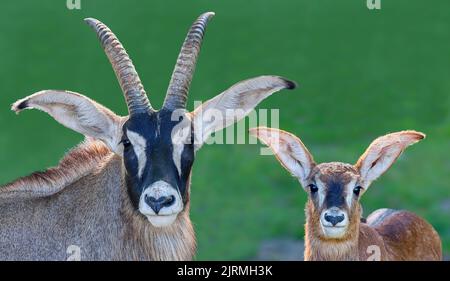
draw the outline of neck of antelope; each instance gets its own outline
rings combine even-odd
[[[358,246],[359,242],[360,210],[359,206],[350,219],[349,229],[347,230],[347,234],[343,237],[339,239],[331,239],[323,236],[320,223],[320,218],[316,211],[312,201],[308,200],[305,210],[306,214],[305,235],[305,248],[304,259],[308,261],[339,260],[359,260]]]

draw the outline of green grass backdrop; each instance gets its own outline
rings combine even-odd
[[[94,16],[109,25],[124,44],[132,58],[155,107],[160,107],[180,47],[189,26],[200,13],[211,10],[217,15],[209,25],[191,90],[189,106],[192,110],[194,100],[207,100],[238,81],[263,74],[281,75],[297,81],[300,89],[278,93],[262,103],[259,108],[280,108],[280,127],[298,135],[310,149],[318,162],[337,161],[355,162],[370,142],[379,135],[403,129],[413,129],[425,132],[428,138],[409,149],[385,176],[373,184],[362,200],[366,215],[380,207],[406,209],[416,212],[431,222],[441,235],[446,253],[450,252],[450,113],[450,21],[448,0],[382,0],[382,10],[367,10],[365,0],[153,0],[149,1],[127,0],[81,0],[81,10],[67,10],[65,0],[5,0],[0,3],[0,118],[2,129],[0,136],[0,182],[5,183],[18,177],[56,164],[66,151],[82,140],[82,136],[63,127],[42,112],[30,111],[18,117],[9,111],[10,104],[20,98],[42,89],[69,89],[86,95],[122,115],[126,114],[125,103],[113,72],[94,34],[81,19]],[[192,182],[192,218],[198,237],[198,259],[243,259],[252,258],[262,240],[277,237],[303,238],[305,193],[272,156],[259,156],[260,145],[207,145],[197,155]]]

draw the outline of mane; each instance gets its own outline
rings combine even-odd
[[[57,166],[49,168],[44,171],[38,171],[9,183],[0,187],[0,203],[3,203],[12,201],[50,196],[62,190],[67,186],[88,174],[113,154],[109,148],[103,142],[88,138],[66,153]]]

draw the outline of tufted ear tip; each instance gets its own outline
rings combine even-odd
[[[360,173],[364,180],[369,183],[375,180],[387,171],[404,151],[408,147],[420,141],[426,137],[424,133],[412,130],[406,130],[387,134],[374,140],[360,157],[355,165],[355,167]]]
[[[426,138],[426,134],[422,133],[423,132],[413,131],[407,131],[407,133],[411,134],[417,141],[422,140]]]
[[[284,81],[286,85],[286,89],[291,90],[296,89],[298,86],[298,84],[294,81],[283,78],[282,78]]]
[[[26,98],[24,99],[19,100],[12,104],[11,109],[13,111],[17,114],[18,114],[23,110],[29,108],[28,101],[28,99]]]
[[[389,139],[390,136],[395,137],[396,137],[406,146],[414,144],[426,138],[426,136],[424,133],[412,130],[404,130],[406,131],[402,131],[386,135],[386,139]]]

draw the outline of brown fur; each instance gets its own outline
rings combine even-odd
[[[432,226],[423,219],[412,213],[405,211],[397,211],[385,209],[381,209],[374,212],[369,216],[366,223],[361,223],[361,207],[357,201],[348,211],[349,217],[349,227],[344,237],[337,239],[325,238],[321,230],[319,217],[322,210],[317,210],[310,197],[306,205],[305,244],[305,260],[366,260],[374,258],[371,246],[377,246],[380,254],[380,260],[442,260],[442,246],[439,236]],[[347,183],[358,177],[357,170],[347,163],[324,163],[315,167],[312,174],[313,179],[316,175],[324,183],[335,181]]]
[[[350,224],[350,227],[345,236],[341,239],[328,239],[324,237],[320,227],[319,217],[311,200],[308,200],[305,210],[306,214],[305,235],[305,251],[304,256],[305,260],[354,260],[358,252],[358,224]],[[357,217],[357,211],[355,214],[350,220],[360,219]]]
[[[250,129],[250,134],[257,137],[271,148],[282,165],[298,179],[308,193],[308,201],[306,205],[305,244],[305,260],[442,260],[442,244],[438,234],[431,225],[421,218],[407,211],[396,211],[385,209],[377,210],[369,216],[366,223],[361,223],[361,207],[358,200],[371,183],[384,173],[395,161],[407,147],[425,138],[423,133],[410,130],[388,134],[374,140],[355,165],[337,162],[316,164],[311,154],[299,138],[288,132],[271,128],[260,127]]]

